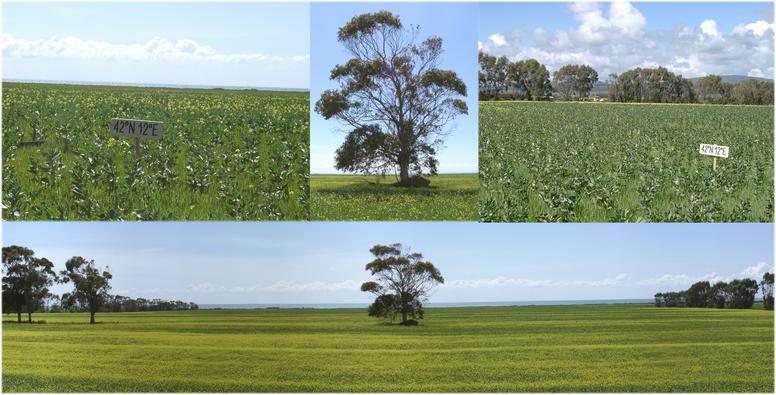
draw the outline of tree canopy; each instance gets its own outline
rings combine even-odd
[[[109,292],[111,288],[109,282],[113,278],[108,268],[102,269],[96,266],[95,262],[79,256],[75,256],[66,261],[66,269],[60,272],[64,282],[72,282],[74,287],[72,293],[63,295],[62,299],[65,306],[76,304],[87,306],[90,313],[90,323],[95,324],[95,314],[109,298]]]
[[[553,73],[553,79],[552,83],[555,90],[566,100],[572,100],[587,97],[595,84],[598,80],[598,73],[590,65],[573,65],[569,64],[562,67]]]
[[[315,111],[327,119],[336,119],[351,128],[341,146],[337,149],[335,163],[336,169],[353,172],[386,174],[398,168],[400,185],[407,186],[414,185],[411,177],[437,173],[438,163],[436,156],[448,131],[445,128],[451,120],[462,114],[468,114],[468,107],[463,99],[467,94],[467,87],[454,71],[440,68],[443,40],[433,35],[418,43],[419,27],[404,27],[399,17],[387,11],[380,11],[356,16],[339,29],[337,38],[351,56],[350,60],[331,69],[330,79],[339,83],[339,89],[325,90],[315,105]]]
[[[35,257],[34,251],[25,247],[14,245],[2,248],[3,275],[2,284],[3,310],[17,312],[17,321],[21,323],[21,313],[26,310],[28,317],[28,322],[32,322],[32,313],[42,306],[45,300],[52,296],[48,288],[57,281],[57,275],[53,268],[53,263],[45,258]]]
[[[708,75],[693,82],[661,66],[654,68],[633,68],[620,74],[612,73],[606,82],[608,91],[608,100],[622,102],[679,103],[732,104],[749,105],[766,105],[774,103],[774,82],[753,79],[732,83],[724,82],[720,75]],[[567,64],[552,73],[552,82],[550,82],[548,68],[535,59],[511,61],[506,56],[496,57],[480,51],[478,56],[479,64],[479,98],[483,100],[507,98],[517,100],[539,100],[559,98],[566,100],[577,100],[589,96],[599,78],[598,72],[590,65]]]
[[[713,286],[707,281],[700,281],[693,284],[687,290],[671,292],[662,292],[655,294],[655,306],[660,307],[699,307],[722,308],[749,309],[753,306],[758,289],[758,285],[756,280],[745,278],[747,279],[736,279],[729,282],[718,281]]]
[[[401,313],[402,323],[407,323],[409,318],[416,319],[423,318],[422,306],[433,287],[444,283],[444,279],[438,269],[431,262],[424,260],[423,254],[406,250],[400,243],[389,245],[376,245],[370,249],[375,259],[366,265],[365,269],[375,277],[374,281],[364,282],[361,287],[361,291],[371,293],[376,296],[375,302],[369,307],[368,312],[370,316],[392,319],[397,315]]]
[[[765,272],[760,283],[760,287],[763,297],[763,305],[764,309],[769,310],[774,310],[774,273]]]

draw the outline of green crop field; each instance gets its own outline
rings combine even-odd
[[[4,219],[31,220],[179,220],[240,219],[245,220],[306,219],[308,206],[309,142],[309,99],[306,93],[59,85],[3,83],[3,193]],[[113,138],[110,128],[111,117],[164,121],[163,139],[142,141],[140,161],[136,161],[133,139]],[[44,141],[39,145],[19,144],[33,139]]]
[[[187,312],[114,313],[98,314],[98,325],[88,325],[88,314],[36,314],[33,319],[47,321],[40,324],[3,323],[2,383],[4,392],[137,392],[251,392],[255,391],[396,392],[544,391],[669,392],[774,392],[774,320],[773,311],[676,308],[657,308],[646,305],[581,305],[569,306],[458,308],[429,308],[419,327],[390,326],[368,317],[363,309],[329,309],[204,310]]]
[[[530,102],[480,102],[480,216],[483,221],[528,222],[771,222],[774,208],[773,106],[726,106],[702,105]],[[712,158],[698,154],[701,143],[730,146],[730,158],[719,158],[717,173],[712,172]]]
[[[430,187],[420,188],[403,188],[394,186],[396,179],[392,176],[324,175],[312,175],[310,181],[311,195],[310,202],[310,217],[314,220],[400,221],[407,220],[477,220],[477,198],[479,183],[478,174],[446,174],[428,177],[431,181]]]

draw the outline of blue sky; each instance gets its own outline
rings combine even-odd
[[[513,60],[531,57],[536,58],[547,65],[553,72],[566,63],[587,63],[598,69],[600,77],[605,77],[611,72],[619,73],[629,68],[662,65],[687,77],[694,77],[710,74],[734,74],[773,78],[773,4],[764,2],[756,3],[730,2],[703,3],[699,2],[671,3],[664,2],[642,3],[555,3],[490,3],[481,5],[479,36],[480,47],[487,53],[510,56]]]
[[[431,302],[453,302],[649,298],[657,291],[683,289],[694,281],[739,278],[746,276],[760,278],[763,271],[773,269],[773,224],[492,224],[437,222],[415,223],[406,222],[358,223],[313,222],[279,223],[158,222],[152,223],[3,222],[3,245],[21,244],[52,260],[60,271],[69,257],[79,255],[110,267],[114,274],[113,287],[116,293],[137,297],[157,297],[182,299],[202,303],[367,303],[370,298],[357,290],[361,282],[370,279],[363,266],[372,259],[368,251],[373,244],[399,242],[421,252],[440,269],[447,282],[432,295]],[[67,290],[58,285],[56,293]]]
[[[454,132],[445,139],[445,147],[438,155],[440,173],[467,173],[477,172],[478,166],[477,153],[478,149],[477,128],[477,22],[478,4],[437,3],[376,3],[313,3],[311,11],[312,16],[311,29],[311,101],[313,106],[324,90],[337,88],[337,84],[329,79],[330,70],[336,65],[346,62],[349,58],[348,53],[336,39],[337,30],[357,14],[387,10],[399,15],[404,25],[415,24],[421,27],[420,40],[431,35],[442,37],[444,50],[440,67],[454,70],[465,81],[469,93],[467,100],[469,115],[456,118],[450,126]],[[344,139],[346,128],[335,120],[327,121],[314,112],[311,116],[311,172],[316,173],[338,173],[333,167],[335,152]]]
[[[309,5],[303,3],[149,3],[40,3],[3,3],[3,79],[25,79],[198,85],[223,85],[298,88],[309,88]]]

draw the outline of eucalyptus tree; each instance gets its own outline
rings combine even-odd
[[[774,273],[765,272],[760,283],[760,287],[763,297],[763,305],[764,309],[770,310],[774,310]]]
[[[73,292],[68,294],[63,295],[63,304],[71,306],[76,303],[87,308],[90,313],[90,324],[95,324],[95,314],[110,298],[109,292],[111,288],[108,282],[113,278],[108,268],[102,269],[96,266],[94,260],[87,260],[81,256],[76,256],[69,259],[66,263],[66,269],[60,272],[64,283],[72,282],[74,287]]]
[[[14,245],[2,248],[2,258],[3,270],[2,287],[3,311],[12,311],[17,313],[17,321],[21,322],[22,312],[26,310],[28,317],[28,322],[32,323],[32,315],[38,308],[42,307],[45,300],[52,296],[49,289],[57,280],[57,275],[53,268],[53,263],[46,258],[36,257],[34,251],[25,247]]]
[[[364,268],[375,277],[374,281],[364,282],[361,287],[361,291],[371,293],[376,296],[376,300],[369,309],[370,315],[391,318],[397,314],[401,314],[403,324],[407,324],[409,318],[418,319],[423,318],[422,306],[426,301],[432,289],[436,286],[444,283],[444,279],[438,269],[430,262],[425,260],[421,253],[408,251],[400,244],[376,245],[369,250],[375,258]]]
[[[467,94],[466,85],[455,71],[439,68],[443,49],[443,40],[433,35],[418,43],[420,30],[417,26],[404,27],[399,17],[387,11],[357,15],[339,29],[337,39],[349,53],[350,60],[331,69],[330,78],[339,84],[339,89],[324,90],[315,106],[315,111],[327,119],[336,119],[351,129],[336,152],[335,165],[336,169],[353,172],[385,174],[398,169],[400,186],[427,185],[422,176],[426,174],[436,175],[438,166],[437,153],[449,131],[446,127],[456,116],[469,113],[464,99]]]

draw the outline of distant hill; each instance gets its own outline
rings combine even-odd
[[[736,83],[745,82],[749,80],[764,81],[771,81],[771,79],[765,78],[756,77],[752,77],[740,75],[722,75],[721,78],[723,83]],[[703,77],[696,77],[694,78],[689,78],[689,80],[695,83]]]
[[[734,83],[745,82],[749,80],[764,81],[771,81],[771,79],[766,78],[743,76],[745,75],[723,75],[719,77],[721,77],[724,83]],[[601,96],[608,94],[608,84],[604,81],[600,81],[595,83],[592,90],[590,94],[594,96],[597,95]],[[703,77],[696,77],[694,78],[689,78],[689,80],[695,83]]]

